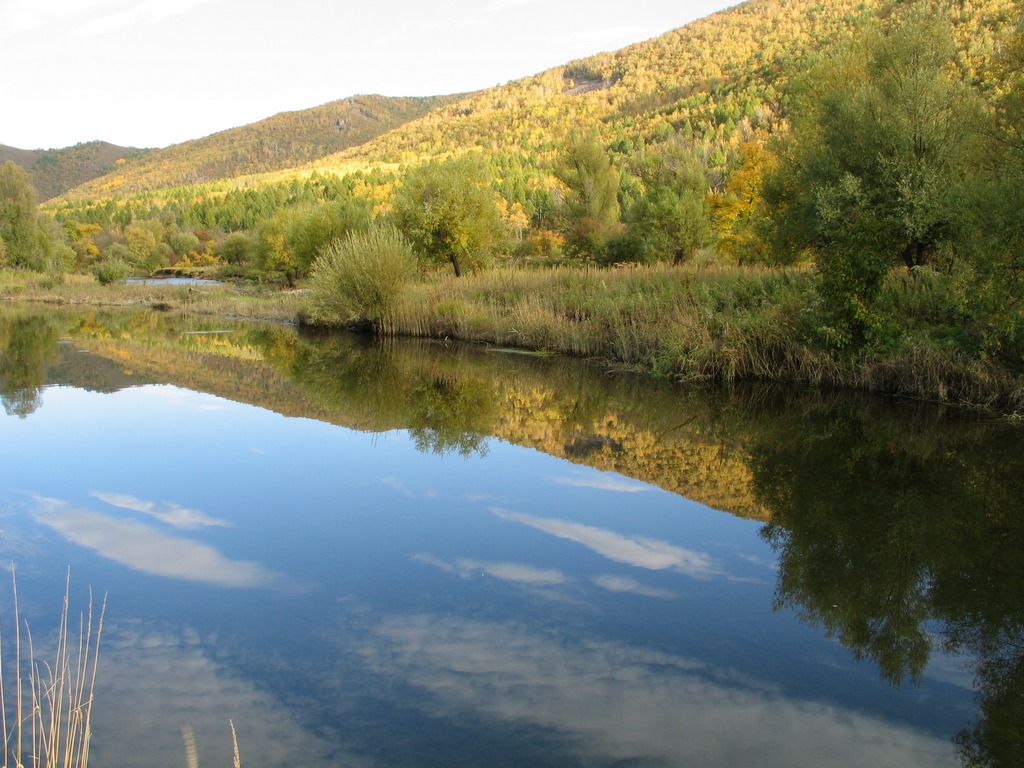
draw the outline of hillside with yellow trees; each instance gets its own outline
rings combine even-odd
[[[81,194],[130,194],[159,188],[184,186],[297,167],[329,155],[364,143],[459,97],[396,98],[373,95],[349,97],[308,109],[278,114],[256,123],[231,129],[148,153],[134,161],[126,163],[100,178],[82,185]]]

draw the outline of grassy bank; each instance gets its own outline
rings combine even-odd
[[[836,352],[825,343],[812,272],[802,269],[764,269],[709,266],[684,268],[659,266],[616,270],[557,269],[540,271],[498,270],[459,279],[444,279],[412,285],[402,294],[384,325],[385,333],[456,339],[605,359],[610,364],[685,381],[777,381],[852,388],[1017,412],[1024,410],[1024,378],[992,362],[965,352],[957,337],[956,318],[945,308],[950,306],[949,287],[939,279],[922,279],[894,271],[886,287],[882,307],[890,327],[886,340],[853,355]]]
[[[903,271],[892,272],[878,308],[886,326],[883,337],[856,353],[837,352],[827,344],[812,272],[801,268],[775,269],[711,265],[677,267],[661,266],[615,269],[558,268],[542,270],[496,269],[456,279],[441,274],[406,285],[392,301],[379,324],[385,334],[458,340],[600,359],[609,365],[683,381],[770,381],[850,388],[992,409],[1013,414],[1024,413],[1024,376],[972,351],[969,340],[965,340],[948,279],[938,275],[912,276]],[[0,271],[0,298],[59,304],[140,307],[230,317],[293,321],[309,307],[306,293],[234,286],[99,285],[93,277],[69,275],[60,280],[32,273]],[[334,319],[340,325],[367,318]]]
[[[0,270],[0,299],[66,305],[148,308],[218,316],[293,322],[298,314],[303,300],[301,292],[244,287],[228,284],[204,286],[120,284],[100,285],[92,275],[69,274],[58,278],[33,272]]]

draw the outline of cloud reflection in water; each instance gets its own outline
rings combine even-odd
[[[86,509],[74,507],[59,499],[34,497],[37,507],[32,511],[36,520],[56,531],[72,542],[91,550],[106,558],[147,574],[234,588],[256,587],[268,584],[275,579],[275,574],[256,562],[228,559],[214,547],[192,540],[172,535],[150,525],[134,520],[116,518]]]
[[[229,718],[237,729],[242,764],[287,766],[295,763],[297,754],[303,766],[366,766],[369,761],[346,753],[305,724],[296,709],[211,657],[208,647],[213,641],[189,629],[182,630],[152,627],[137,621],[114,624],[105,629],[95,707],[91,716],[95,735],[90,745],[90,763],[116,768],[183,765],[185,752],[179,727],[188,724],[195,734],[202,766],[230,766],[232,762]]]
[[[769,768],[834,764],[835,744],[844,744],[843,765],[899,766],[910,765],[955,766],[952,745],[945,739],[833,705],[790,699],[767,686],[667,654],[608,641],[573,643],[514,624],[496,624],[432,615],[415,615],[384,620],[360,649],[369,666],[384,676],[395,676],[430,693],[421,704],[436,716],[455,718],[468,709],[521,730],[526,723],[562,734],[567,746],[588,764],[699,765],[754,765]]]
[[[543,569],[521,563],[505,562],[487,562],[461,558],[449,564],[428,554],[418,554],[411,557],[414,561],[433,566],[445,572],[458,575],[465,579],[480,575],[486,575],[505,581],[533,586],[551,586],[564,584],[571,581],[563,572],[553,569]]]
[[[706,554],[690,550],[659,540],[646,537],[626,535],[612,531],[567,520],[544,518],[497,509],[492,509],[493,513],[501,519],[523,524],[557,537],[578,543],[613,561],[651,570],[662,570],[671,569],[690,576],[708,578],[721,573],[714,561]]]
[[[185,529],[191,529],[203,527],[231,527],[231,523],[213,518],[198,510],[189,509],[170,502],[165,502],[161,504],[151,501],[139,499],[128,494],[93,492],[92,496],[112,506],[145,514],[173,527]]]
[[[570,476],[556,477],[552,481],[561,485],[619,493],[640,493],[652,491],[654,487],[623,477],[610,474],[593,475],[584,473],[576,473]]]

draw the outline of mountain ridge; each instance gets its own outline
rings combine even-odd
[[[377,96],[354,96],[300,112],[282,113],[258,122],[150,153],[67,192],[67,200],[126,196],[139,193],[244,177],[246,185],[274,182],[314,170],[342,174],[358,168],[396,167],[473,149],[519,159],[536,168],[547,166],[573,130],[591,132],[619,157],[675,134],[700,151],[714,190],[720,191],[740,156],[742,143],[764,140],[786,122],[788,80],[829,47],[873,19],[883,19],[908,4],[903,0],[749,0],[613,52],[603,52],[478,92],[402,100]],[[996,44],[994,29],[1012,14],[1013,0],[982,0],[968,8],[949,11],[965,52],[964,68]],[[352,120],[351,141],[335,149],[323,139],[323,131],[348,127]]]
[[[98,195],[112,190],[129,194],[163,187],[187,185],[287,169],[363,143],[461,95],[421,97],[388,97],[370,94],[350,96],[307,109],[280,112],[259,121],[158,149],[121,148],[104,142],[91,142],[61,149],[25,150],[0,145],[0,162],[12,161],[29,171],[41,201],[48,201],[80,186]],[[83,165],[77,156],[90,147],[106,162],[72,170]]]
[[[554,155],[567,134],[573,130],[594,131],[608,146],[618,142],[624,154],[645,142],[656,141],[673,132],[682,132],[687,140],[706,143],[710,170],[725,179],[744,135],[771,133],[779,119],[781,96],[777,87],[808,57],[899,0],[834,0],[826,6],[812,0],[749,0],[617,51],[603,52],[477,92],[437,98],[433,108],[362,141],[329,153],[296,157],[290,168],[253,169],[245,183],[259,183],[258,173],[273,173],[266,180],[279,181],[282,173],[315,170],[342,173],[352,169],[411,164],[426,158],[478,148],[531,157],[535,166]],[[137,192],[204,182],[202,174],[184,175],[155,169],[160,153],[128,168],[132,173],[108,175],[70,191],[69,199],[130,195]],[[137,170],[141,164],[152,170],[143,174]]]

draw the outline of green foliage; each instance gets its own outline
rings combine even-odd
[[[121,282],[132,274],[132,268],[130,264],[116,255],[112,256],[108,256],[94,266],[93,273],[101,285],[107,285]]]
[[[560,227],[565,237],[566,249],[569,254],[586,259],[601,259],[609,242],[622,232],[621,215],[619,202],[620,178],[607,153],[592,136],[582,137],[574,133],[567,141],[555,171],[568,190],[560,216]]]
[[[1017,27],[1007,38],[1002,57],[992,63],[1005,85],[995,104],[996,125],[989,132],[992,139],[989,158],[972,177],[967,196],[971,238],[965,249],[969,258],[959,272],[960,304],[971,321],[971,327],[983,352],[1018,371],[1024,370],[1024,60],[1024,16],[1022,12]]]
[[[234,232],[227,236],[219,248],[219,255],[221,259],[231,265],[246,265],[253,256],[253,242],[249,235],[241,232]]]
[[[779,147],[781,163],[765,182],[765,201],[774,225],[774,249],[793,254],[808,251],[816,258],[824,301],[830,315],[828,333],[837,346],[864,343],[878,323],[872,308],[887,271],[896,263],[912,267],[931,263],[948,267],[961,233],[965,181],[979,157],[976,127],[981,115],[979,100],[959,79],[952,67],[954,48],[949,26],[936,18],[912,10],[908,19],[886,33],[871,30],[811,70],[797,91],[792,133]]]
[[[36,269],[38,265],[39,232],[37,223],[36,194],[28,174],[12,162],[8,161],[0,167],[0,238],[3,242],[5,263],[11,266]]]
[[[392,200],[394,222],[411,241],[418,254],[426,261],[450,262],[457,277],[461,275],[464,267],[478,269],[486,265],[506,237],[497,206],[491,178],[479,158],[473,154],[440,161],[432,161],[408,170]]]
[[[370,226],[370,202],[364,198],[348,197],[343,200],[334,200],[320,204],[315,204],[304,210],[299,211],[291,220],[287,236],[288,247],[294,258],[298,272],[302,274],[307,273],[320,252],[334,241],[352,231],[365,230]]]
[[[643,262],[670,261],[676,265],[690,258],[697,250],[710,244],[712,237],[710,210],[708,202],[709,187],[703,168],[689,147],[678,138],[648,147],[635,158],[635,171],[643,184],[643,194],[628,213],[630,231],[639,241]]]
[[[73,267],[75,259],[75,250],[68,244],[63,230],[54,220],[47,218],[40,218],[38,222],[38,255],[37,268],[41,271],[54,276],[61,275]]]
[[[416,266],[412,248],[400,232],[392,227],[377,225],[368,230],[351,232],[326,248],[313,265],[310,278],[311,292],[308,315],[312,322],[339,326],[367,325],[379,329],[387,326],[394,312],[397,299],[404,286],[414,277]]]

